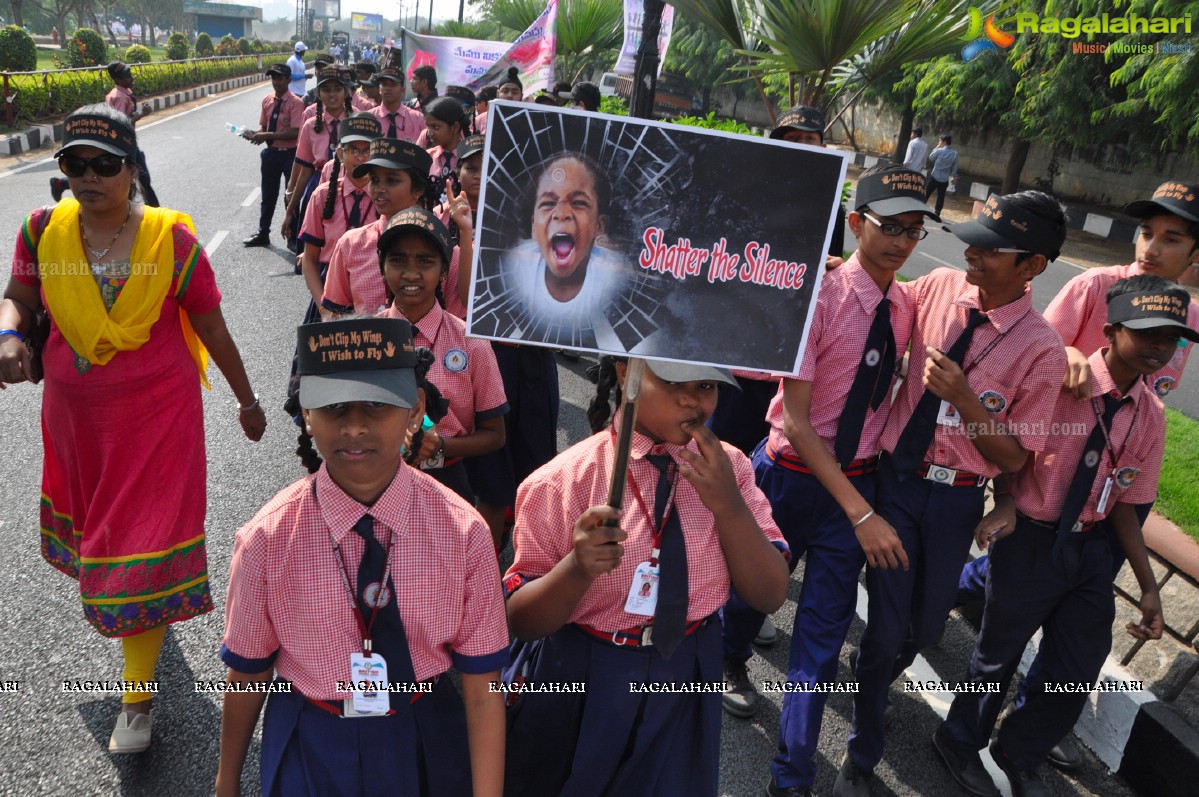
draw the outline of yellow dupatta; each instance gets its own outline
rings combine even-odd
[[[117,352],[136,350],[149,340],[151,328],[159,319],[163,303],[171,286],[175,268],[175,250],[172,226],[182,222],[195,234],[190,216],[170,209],[147,207],[137,231],[130,259],[132,267],[130,276],[109,312],[106,308],[83,251],[79,224],[80,204],[69,197],[57,205],[38,243],[36,253],[47,310],[72,350],[93,364],[106,365]],[[179,316],[185,342],[198,370],[201,383],[210,389],[206,373],[209,354],[193,330],[187,312],[180,306]],[[193,263],[198,248],[183,266],[185,275]],[[181,276],[175,296],[179,296],[187,281]]]

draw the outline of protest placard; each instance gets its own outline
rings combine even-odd
[[[527,344],[789,373],[797,372],[845,175],[847,156],[835,151],[648,120],[588,113],[548,106],[495,102],[491,106],[468,320],[470,335]]]

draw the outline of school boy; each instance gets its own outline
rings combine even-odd
[[[1188,322],[1189,294],[1157,276],[1139,275],[1116,282],[1107,292],[1107,324],[1102,328],[1109,344],[1087,358],[1091,377],[1087,399],[1080,401],[1068,387],[1059,388],[1051,418],[1054,428],[1089,428],[1086,434],[1056,434],[1012,479],[998,478],[996,508],[978,525],[975,538],[981,548],[993,544],[983,620],[967,676],[973,683],[998,683],[997,693],[959,693],[932,742],[956,780],[973,795],[998,794],[977,753],[987,744],[1009,685],[1027,643],[1039,626],[1044,632],[1040,647],[1042,688],[1030,691],[1026,700],[1007,716],[989,750],[1008,777],[1015,797],[1042,797],[1052,793],[1036,771],[1051,747],[1071,729],[1086,702],[1086,692],[1060,686],[1095,683],[1110,648],[1115,609],[1112,588],[1112,539],[1097,527],[1108,519],[1141,587],[1141,623],[1126,625],[1128,633],[1139,640],[1160,639],[1163,626],[1161,602],[1148,559],[1135,507],[1155,499],[1165,440],[1164,410],[1145,380],[1167,364],[1182,338],[1197,342],[1199,335]]]
[[[266,706],[261,753],[262,793],[268,797],[314,797],[354,794],[499,797],[503,783],[504,723],[502,697],[491,688],[507,658],[508,637],[500,582],[486,526],[470,506],[447,488],[402,462],[405,447],[424,413],[429,352],[414,347],[409,323],[393,318],[360,318],[299,326],[299,398],[307,434],[299,454],[314,443],[324,461],[312,474],[279,492],[236,536],[220,657],[230,668],[223,707],[217,794],[237,795],[245,757],[266,693],[260,690],[275,678],[289,690],[272,692]],[[462,698],[445,673],[452,664],[462,675]]]
[[[269,247],[269,231],[276,207],[280,188],[280,179],[286,182],[291,172],[304,108],[302,100],[289,89],[291,70],[284,64],[276,64],[265,70],[272,82],[272,92],[263,98],[258,131],[253,133],[248,140],[257,145],[265,144],[261,154],[261,205],[260,218],[257,233],[243,241],[245,247]]]
[[[1107,320],[1106,292],[1118,281],[1139,274],[1152,274],[1175,284],[1194,265],[1199,249],[1199,186],[1171,180],[1160,185],[1149,200],[1138,200],[1126,205],[1123,212],[1140,219],[1133,264],[1088,269],[1070,280],[1047,307],[1045,317],[1065,341],[1069,365],[1063,385],[1082,401],[1090,396],[1090,367],[1087,358],[1108,343],[1102,331]],[[1152,390],[1163,401],[1176,388],[1192,348],[1190,341],[1182,336],[1169,362],[1152,376]],[[965,566],[959,582],[958,604],[982,603],[985,598],[985,583],[990,558],[984,554]],[[1066,735],[1050,752],[1047,761],[1064,770],[1076,769],[1082,762],[1082,754]],[[1040,684],[1039,655],[1018,688],[1017,705],[1023,702],[1027,690]],[[1187,322],[1199,332],[1199,305],[1192,298]],[[1135,507],[1142,526],[1152,507],[1152,502]],[[1118,550],[1113,557],[1113,578],[1125,561]],[[1111,534],[1105,520],[1103,531]]]
[[[1062,205],[1045,193],[1030,191],[989,198],[978,219],[945,227],[966,244],[967,271],[942,267],[907,286],[916,308],[908,373],[883,432],[874,508],[897,531],[910,568],[867,570],[868,619],[855,669],[859,690],[854,699],[853,728],[833,793],[839,797],[868,795],[872,770],[883,759],[885,714],[890,684],[913,661],[917,652],[938,639],[954,600],[962,565],[966,561],[974,527],[982,516],[986,480],[1022,468],[1030,452],[1044,450],[1049,434],[1043,420],[1049,417],[1067,365],[1060,337],[1032,306],[1030,282],[1059,254],[1067,230]]]
[[[755,480],[771,502],[772,512],[792,551],[791,570],[800,554],[807,557],[792,637],[787,680],[812,686],[834,682],[839,652],[855,612],[858,577],[864,563],[883,568],[908,565],[897,535],[885,519],[871,510],[879,441],[890,407],[892,385],[911,332],[913,306],[894,278],[926,233],[925,216],[939,221],[922,200],[926,182],[921,174],[887,162],[866,170],[859,180],[854,211],[847,218],[859,246],[846,263],[824,277],[808,336],[808,347],[797,379],[784,379],[769,409],[770,435],[754,451]],[[772,765],[767,795],[807,795],[814,782],[816,753],[826,692],[786,693],[780,723],[779,751]],[[744,671],[752,637],[762,619],[734,593],[723,610],[727,681],[746,683],[754,702],[757,696]]]
[[[425,121],[422,113],[404,105],[405,84],[402,70],[396,67],[385,67],[377,75],[381,100],[379,105],[371,109],[371,113],[378,117],[381,123],[384,137],[415,142],[417,138],[425,129]]]
[[[149,103],[142,103],[140,108],[133,93],[134,79],[131,68],[122,61],[114,61],[107,66],[107,70],[114,83],[114,88],[105,96],[105,103],[128,116],[133,124],[152,113],[152,109]],[[151,185],[150,176],[143,151],[139,149],[136,158],[139,171],[139,182],[145,206],[158,207],[159,201]]]

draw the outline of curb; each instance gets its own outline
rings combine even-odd
[[[1117,773],[1144,794],[1160,795],[1186,795],[1194,793],[1195,785],[1199,780],[1199,734],[1164,704],[1153,701],[1144,704],[1138,713],[1125,748]]]
[[[261,73],[256,73],[143,99],[157,112],[164,109],[263,81],[265,76]],[[51,124],[34,125],[24,131],[0,138],[0,155],[14,155],[32,151],[62,140],[63,134],[63,125],[60,120]]]
[[[1129,217],[1112,217],[1095,213],[1071,214],[1067,224],[1069,228],[1083,231],[1099,237],[1124,243],[1135,243],[1139,223]],[[959,176],[957,183],[958,193],[967,194],[973,199],[984,201],[993,193],[998,193],[997,189],[990,185],[975,181],[966,176]],[[860,167],[868,168],[883,160],[889,159],[857,152],[853,157],[853,162]]]

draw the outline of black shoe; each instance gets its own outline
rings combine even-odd
[[[996,763],[1007,776],[1011,786],[1013,797],[1051,797],[1052,793],[1048,786],[1044,783],[1036,769],[1024,770],[1019,770],[1007,755],[998,739],[991,742],[989,749]]]
[[[768,614],[764,619],[757,634],[752,641],[754,645],[762,647],[769,647],[773,645],[777,638],[777,628]]]
[[[243,245],[246,247],[267,247],[270,245],[269,234],[264,232],[259,232],[252,236],[243,240]]]
[[[749,678],[745,662],[736,662],[726,659],[724,664],[726,688],[722,696],[722,706],[724,711],[732,716],[743,719],[753,717],[756,711],[760,696]]]
[[[810,789],[801,787],[784,787],[777,785],[772,775],[767,785],[765,792],[766,797],[816,797],[815,793]]]
[[[998,797],[999,793],[985,768],[977,751],[966,749],[950,735],[944,721],[932,736],[932,744],[954,778],[965,790],[978,797]]]
[[[842,761],[834,786],[834,797],[870,797],[870,782],[873,778],[873,772],[862,769],[853,763],[847,752]]]
[[[67,178],[50,177],[50,190],[52,197],[56,203],[60,201],[64,192],[69,189],[69,184]]]
[[[1071,737],[1067,735],[1056,745],[1049,752],[1046,760],[1055,767],[1064,771],[1074,771],[1081,767],[1083,755],[1081,751]]]

